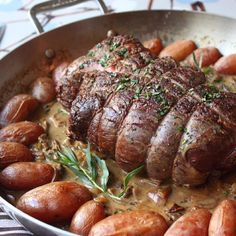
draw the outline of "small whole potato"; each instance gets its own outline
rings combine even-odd
[[[217,207],[214,211],[212,217],[210,221],[209,230],[209,236],[235,236],[236,234],[236,201],[232,200],[223,200]]]
[[[191,40],[179,40],[169,45],[163,49],[160,53],[160,57],[170,56],[174,58],[175,60],[180,61],[184,60],[187,56],[191,54],[196,48],[196,44]]]
[[[214,64],[221,56],[221,54],[217,48],[213,47],[208,47],[204,48],[199,48],[194,51],[195,56],[198,63],[201,61],[201,66],[203,67],[207,67]],[[194,59],[193,58],[193,54],[188,57],[187,62],[190,65],[194,67],[195,65]]]
[[[0,114],[0,123],[3,127],[4,126],[8,124],[17,122],[25,120],[27,120],[32,113],[37,108],[39,104],[37,100],[37,99],[30,95],[26,94],[19,94],[10,99],[3,108]]]
[[[153,55],[158,56],[161,51],[163,48],[162,42],[160,38],[156,38],[148,40],[143,43],[145,48],[148,48],[151,52]]]
[[[27,162],[17,162],[19,163],[14,163],[8,166],[0,172],[0,184],[1,186],[10,190],[27,190],[46,184],[50,182],[54,179],[56,174],[56,170],[50,165],[45,163]]]
[[[227,56],[222,57],[215,63],[214,68],[218,73],[228,75],[236,75],[236,54],[232,54]]]
[[[91,200],[86,203],[79,208],[73,217],[71,223],[70,227],[70,231],[76,234],[87,236],[89,233],[93,225],[105,218],[105,210],[102,204],[98,202]]]
[[[39,136],[44,133],[44,131],[43,127],[35,123],[28,121],[24,121],[20,122],[14,123],[8,125],[0,130],[0,141],[17,142],[25,145],[29,145],[35,143],[38,139]]]
[[[30,215],[42,221],[49,223],[53,223],[62,222],[70,220],[79,207],[86,202],[92,199],[92,195],[89,190],[85,187],[73,181],[60,181],[58,182],[54,182],[38,187],[27,192],[21,196],[16,205],[17,208]]]
[[[54,100],[56,95],[55,87],[54,83],[52,79],[47,77],[40,77],[33,82],[32,87],[32,95],[39,101],[44,104],[50,102]]]
[[[211,213],[206,209],[199,209],[188,212],[182,216],[176,221],[170,227],[165,234],[165,236],[193,236],[208,236],[208,228],[211,216]]]
[[[0,168],[4,168],[13,163],[18,162],[26,162],[33,161],[33,157],[31,152],[27,147],[22,144],[14,142],[0,142]]]
[[[159,214],[155,212],[149,211],[139,210],[135,210],[137,211],[132,211],[116,214],[108,217],[100,221],[92,227],[91,232],[90,230],[89,236],[95,236],[116,235],[142,236],[163,236],[166,231],[168,226],[164,218]]]

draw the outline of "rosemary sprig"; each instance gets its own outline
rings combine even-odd
[[[90,148],[90,144],[88,144],[87,149],[83,149],[86,157],[86,167],[82,165],[71,148],[65,147],[61,150],[56,152],[56,159],[52,160],[62,165],[67,167],[78,177],[81,182],[87,186],[91,187],[96,188],[109,197],[116,200],[120,200],[124,198],[129,188],[129,183],[131,179],[139,173],[143,169],[143,165],[139,167],[128,173],[125,177],[123,181],[123,190],[117,195],[110,192],[107,187],[109,176],[109,171],[107,167],[106,162],[100,158],[96,154],[92,154]],[[99,177],[98,173],[98,169],[100,169],[101,173]]]

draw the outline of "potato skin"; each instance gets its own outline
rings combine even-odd
[[[136,210],[138,211],[131,211],[113,215],[108,217],[94,225],[90,231],[89,236],[108,236],[112,235],[121,236],[127,235],[132,236],[163,236],[166,231],[168,226],[164,218],[160,214],[150,211]]]
[[[232,200],[223,200],[217,207],[214,211],[210,222],[209,229],[209,236],[235,236],[236,234],[236,201]]]
[[[205,48],[199,48],[194,51],[194,52],[197,62],[200,62],[202,56],[202,67],[207,67],[214,64],[221,56],[221,55],[218,49],[214,47],[207,47]],[[187,60],[188,64],[189,64],[194,67],[195,65],[195,63],[193,59],[193,55],[190,55]]]
[[[18,162],[24,162],[33,161],[33,158],[31,152],[27,147],[22,144],[14,142],[0,142],[0,168],[4,168],[13,163]]]
[[[55,172],[54,168],[50,165],[45,163],[27,162],[17,162],[19,163],[14,163],[10,165],[1,171],[0,176],[0,184],[1,186],[10,190],[27,190],[46,184],[50,182],[54,179],[56,173]]]
[[[158,56],[160,52],[163,48],[162,42],[160,38],[156,38],[148,40],[143,43],[144,47],[148,48],[151,52],[153,55]]]
[[[16,207],[26,213],[42,221],[49,223],[54,223],[66,221],[70,220],[78,208],[83,204],[93,198],[89,190],[85,187],[75,182],[71,181],[60,181],[51,183],[38,187],[27,192],[17,201]]]
[[[6,104],[3,108],[0,114],[0,123],[3,127],[4,126],[8,124],[13,123],[20,121],[26,120],[28,119],[30,114],[37,108],[39,104],[37,100],[37,99],[30,95],[26,94],[20,94],[11,98]]]
[[[208,236],[208,230],[209,222],[211,217],[211,213],[206,209],[198,209],[186,213],[171,225],[171,226],[165,234],[165,236],[193,236]]]
[[[160,52],[160,57],[170,56],[174,58],[175,60],[180,61],[184,60],[187,56],[191,54],[196,48],[196,46],[194,42],[190,40],[179,40],[169,45]]]
[[[102,204],[93,200],[87,202],[79,208],[73,217],[71,223],[70,227],[70,231],[76,234],[87,236],[89,233],[93,225],[105,218],[105,210]]]
[[[44,104],[50,102],[54,100],[56,95],[55,87],[54,83],[52,79],[47,77],[39,77],[33,82],[32,87],[32,95],[39,101]]]
[[[0,131],[0,141],[17,142],[25,145],[29,145],[35,143],[38,139],[38,138],[44,131],[43,127],[35,123],[27,121],[23,121],[21,122],[13,123],[8,125],[2,129]]]
[[[215,63],[214,68],[218,73],[228,75],[236,75],[236,54],[232,54],[227,56],[222,57]]]

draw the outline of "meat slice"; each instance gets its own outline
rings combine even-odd
[[[131,105],[133,100],[133,96],[135,95],[135,89],[126,89],[126,90],[113,93],[111,97],[107,103],[102,109],[97,112],[90,125],[88,132],[88,138],[89,142],[101,152],[113,158],[114,158],[115,154],[115,145],[117,136],[117,132],[121,123],[123,119],[126,115]]]
[[[184,133],[181,140],[178,152],[174,161],[172,176],[175,182],[179,184],[194,185],[198,185],[204,183],[211,172],[216,169],[219,164],[224,157],[228,155],[235,147],[236,139],[231,130],[227,129],[221,124],[219,115],[213,111],[203,104],[201,104],[196,110],[191,117],[187,125]]]
[[[186,125],[190,117],[196,108],[197,105],[199,104],[197,100],[187,94],[187,95],[180,99],[178,102],[164,118],[158,128],[155,135],[152,137],[146,160],[147,170],[149,177],[162,181],[162,180],[169,179],[172,175],[172,167],[180,142],[183,133]]]
[[[83,76],[84,74],[80,72],[73,74],[73,76],[69,79],[65,77],[61,78],[60,81],[57,81],[56,86],[57,99],[65,108],[69,110],[73,101],[75,98],[79,90],[81,84],[83,80]]]
[[[117,63],[120,60],[124,58],[142,51],[148,51],[138,40],[131,36],[127,35],[117,35],[119,36],[110,37],[97,44],[91,49],[89,51],[86,56],[80,57],[72,62],[67,69],[66,73],[69,75],[79,70],[86,71],[101,70],[102,72],[105,68]]]
[[[148,66],[141,69],[134,74],[140,77],[132,77],[118,84],[118,91],[115,92],[106,103],[103,109],[101,109],[97,112],[90,125],[88,133],[88,138],[91,143],[101,152],[102,152],[108,156],[113,157],[115,156],[115,147],[117,138],[117,134],[120,127],[131,106],[135,96],[136,95],[141,92],[142,88],[156,75],[160,75],[178,66],[178,64],[171,58],[168,57],[164,58],[158,58],[152,61]]]
[[[88,54],[77,59],[70,64],[65,71],[63,77],[56,85],[57,96],[58,100],[65,108],[70,109],[72,102],[75,98],[79,90],[84,77],[92,76],[93,72],[97,73],[98,71],[102,72],[106,71],[111,72],[122,72],[128,74],[132,74],[133,70],[140,69],[148,64],[153,58],[151,55],[150,51],[143,47],[143,45],[136,39],[130,36],[123,36],[119,35],[114,37],[109,38],[98,44],[88,52]]]
[[[205,78],[203,73],[187,68],[180,68],[174,69],[161,76],[160,79],[154,78],[152,82],[146,86],[144,88],[139,99],[136,100],[131,107],[120,129],[117,140],[115,156],[118,163],[124,170],[129,171],[143,164],[147,156],[148,146],[152,137],[155,133],[158,126],[163,117],[169,112],[171,108],[178,100],[182,96],[187,93],[191,86],[196,86],[204,82]]]
[[[87,134],[87,130],[92,119],[98,109],[102,108],[109,95],[112,93],[117,83],[123,76],[117,74],[105,72],[94,72],[92,73],[86,73],[86,74],[75,99],[72,104],[71,109],[69,121],[69,125],[70,137],[74,139],[81,140],[85,140]]]

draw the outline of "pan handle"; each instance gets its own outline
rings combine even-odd
[[[77,4],[80,3],[88,1],[89,0],[51,0],[44,2],[34,5],[29,11],[29,15],[31,20],[35,27],[38,34],[43,33],[44,31],[43,27],[37,17],[37,14],[40,13],[53,10],[57,10],[65,7],[69,7]],[[108,10],[103,0],[96,0],[97,4],[98,3],[100,10],[103,14],[105,14],[109,11]]]

